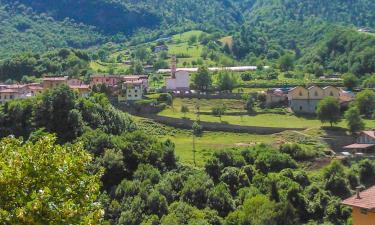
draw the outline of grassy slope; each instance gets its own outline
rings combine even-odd
[[[222,117],[222,121],[230,124],[234,124],[248,126],[279,127],[294,128],[318,128],[324,125],[326,126],[329,124],[322,124],[319,120],[312,118],[300,117],[290,114],[284,115],[267,113],[269,114],[260,114],[253,116],[242,116],[244,117],[227,115]],[[185,105],[189,107],[190,112],[186,114],[186,117],[194,120],[196,119],[195,108],[195,103],[198,100],[190,99],[180,99],[176,98],[174,102],[173,108],[168,108],[158,114],[160,115],[169,117],[180,118],[184,117],[184,114],[180,112],[181,105]],[[227,106],[228,112],[243,111],[243,106],[240,100],[199,100],[201,107],[201,112],[210,112],[212,107],[223,104]],[[201,115],[199,120],[210,122],[220,122],[219,118],[212,115]],[[375,128],[375,120],[365,120],[367,128]],[[343,120],[337,126],[346,128],[346,124]]]
[[[271,144],[274,140],[274,136],[270,135],[262,135],[242,134],[219,132],[205,132],[203,136],[196,139],[196,160],[198,166],[203,166],[205,162],[213,152],[228,148],[239,147],[243,147],[260,143],[264,143]],[[169,139],[176,144],[176,154],[180,159],[184,163],[193,164],[192,141],[193,141],[191,133],[187,131],[180,131],[173,136],[164,136],[162,137],[164,140]]]

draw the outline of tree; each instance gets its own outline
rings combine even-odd
[[[253,98],[251,97],[249,97],[246,102],[245,104],[245,108],[248,114],[250,114],[254,112],[254,105],[255,103]]]
[[[212,79],[209,71],[207,67],[200,67],[198,70],[197,74],[193,77],[193,81],[194,87],[201,91],[207,91],[211,85],[212,83]]]
[[[247,224],[258,225],[266,225],[277,224],[277,220],[278,216],[277,206],[275,202],[269,200],[266,196],[262,195],[258,195],[248,199],[244,202],[243,207],[232,213],[228,215],[227,220],[227,224],[239,224],[243,225]]]
[[[35,143],[29,142],[22,144],[22,141],[14,138],[9,138],[3,139],[0,143],[2,147],[0,153],[1,174],[0,177],[1,188],[0,197],[0,206],[1,210],[0,223],[9,224],[84,224],[99,224],[103,215],[101,206],[98,202],[98,197],[100,193],[100,182],[101,170],[92,170],[92,157],[83,149],[82,145],[78,144],[66,146],[55,145],[56,137],[48,135],[38,139]]]
[[[189,37],[189,41],[188,42],[190,46],[195,44],[196,43],[198,38],[197,37],[196,35],[192,35]]]
[[[350,90],[351,90],[358,85],[359,81],[357,77],[354,75],[350,73],[343,75],[343,80],[344,86],[348,88]]]
[[[282,71],[289,71],[293,69],[294,67],[294,56],[290,54],[286,54],[281,57],[280,56],[279,62],[279,66]]]
[[[361,114],[366,116],[369,117],[374,113],[375,109],[375,92],[371,90],[364,90],[357,94],[355,101],[355,103],[357,106]]]
[[[220,118],[220,122],[222,122],[222,115],[224,115],[226,110],[226,108],[223,104],[222,106],[216,106],[212,108],[212,113],[213,115],[218,117]]]
[[[208,206],[213,209],[217,210],[220,216],[224,217],[229,214],[228,213],[234,209],[234,202],[232,197],[228,189],[226,184],[221,182],[208,192]]]
[[[349,110],[346,111],[344,116],[346,120],[348,127],[351,133],[353,134],[356,132],[363,130],[365,127],[365,125],[360,115],[360,113],[357,107],[353,106],[354,107],[350,107]]]
[[[232,75],[227,72],[220,72],[218,76],[218,88],[222,91],[230,91],[230,92],[234,89],[237,84],[237,82],[236,77]]]
[[[181,108],[181,112],[184,113],[184,118],[186,118],[186,113],[190,112],[189,111],[189,110],[188,106],[184,105],[182,105]]]
[[[199,123],[195,122],[194,122],[192,126],[193,136],[193,159],[195,167],[196,165],[196,153],[195,138],[197,137],[201,137],[203,134],[203,128]]]
[[[332,97],[326,97],[318,103],[317,110],[316,112],[318,117],[321,121],[322,123],[329,122],[331,126],[332,127],[334,123],[336,123],[340,121],[340,115],[341,117],[340,110],[340,105],[338,100]]]

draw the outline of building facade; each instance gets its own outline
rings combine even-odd
[[[68,76],[63,76],[65,77],[47,77],[43,78],[43,88],[44,90],[56,88],[57,87],[64,84],[67,85],[68,83]]]
[[[132,101],[141,100],[143,97],[144,91],[144,87],[141,81],[129,82],[129,81],[121,84],[120,89],[118,95],[118,101],[121,102]]]
[[[364,153],[371,153],[375,152],[375,131],[362,131],[359,135],[355,143],[344,147],[344,149],[353,153],[359,153],[357,152]]]
[[[357,194],[354,196],[342,201],[342,204],[352,207],[352,215],[353,225],[375,225],[375,186],[373,186],[368,189],[360,193],[357,189]]]
[[[322,88],[317,86],[312,86],[307,88],[300,86],[291,89],[288,93],[288,97],[289,105],[292,111],[296,113],[300,113],[315,114],[319,101],[328,96],[333,97],[339,100],[340,98],[340,94],[341,90],[335,87],[330,86]]]
[[[180,70],[178,72],[176,65],[176,56],[172,56],[171,67],[171,76],[167,78],[166,79],[166,90],[169,91],[186,91],[190,90],[190,76],[188,71]]]

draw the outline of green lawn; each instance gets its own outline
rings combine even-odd
[[[267,113],[265,114],[237,116],[231,115],[224,115],[221,119],[212,115],[200,115],[200,120],[208,122],[224,122],[230,124],[249,126],[276,127],[295,128],[318,128],[322,126],[327,126],[330,124],[323,124],[315,118],[311,117],[312,118],[292,115],[294,114],[279,114]],[[176,98],[173,104],[173,108],[169,107],[158,114],[158,115],[176,118],[183,118],[184,114],[180,112],[181,106],[184,105],[188,106],[190,112],[186,114],[186,117],[192,120],[197,120],[195,105],[199,103],[201,112],[211,112],[212,106],[225,105],[229,111],[226,112],[243,112],[243,104],[240,100],[216,99],[212,100],[200,99],[202,100],[194,99],[186,99]],[[365,120],[366,126],[368,128],[375,128],[375,120]],[[342,121],[336,126],[346,128],[346,121]]]
[[[216,132],[204,132],[204,135],[201,137],[196,139],[196,158],[197,166],[203,166],[205,161],[210,157],[213,152],[228,148],[237,147],[241,148],[260,143],[265,143],[272,144],[275,138],[273,135],[263,135],[241,134],[234,133]],[[162,136],[163,140],[169,139],[175,143],[176,147],[175,151],[181,162],[187,164],[193,164],[193,140],[190,131],[179,131],[173,136]]]

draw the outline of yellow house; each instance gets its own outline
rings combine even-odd
[[[372,187],[362,192],[357,191],[356,195],[347,199],[342,202],[342,204],[353,207],[352,208],[352,213],[353,225],[375,225],[375,186],[372,186]]]
[[[0,91],[0,103],[2,103],[16,99],[18,99],[20,96],[20,94],[18,90],[12,89],[4,89]]]
[[[55,88],[63,84],[67,84],[68,82],[68,77],[66,76],[62,77],[47,77],[43,78],[43,86],[44,90]]]

